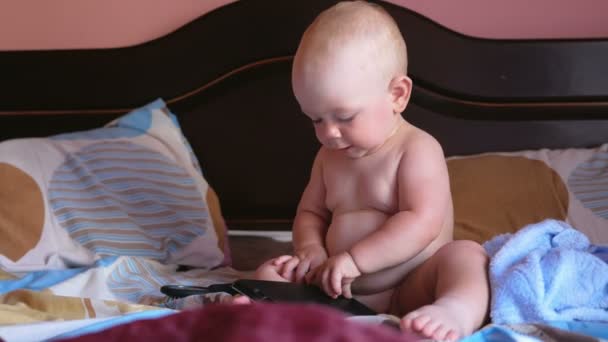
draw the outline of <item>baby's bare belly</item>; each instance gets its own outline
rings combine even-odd
[[[387,220],[388,216],[384,213],[374,210],[361,210],[359,211],[351,211],[346,213],[334,214],[326,238],[327,249],[330,255],[335,255],[351,248],[351,246],[377,229]],[[399,284],[402,280],[410,271],[430,257],[440,247],[451,240],[451,230],[448,235],[445,228],[443,233],[432,243],[417,255],[411,259],[396,266],[392,267],[370,274],[364,275],[356,279],[352,287],[354,294],[366,295],[378,293],[393,288]],[[378,255],[379,259],[384,255]]]

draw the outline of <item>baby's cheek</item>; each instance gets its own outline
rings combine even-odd
[[[383,134],[378,131],[378,127],[370,125],[369,127],[366,127],[358,137],[358,145],[364,148],[372,148],[377,146],[383,143],[385,139],[383,138]]]
[[[315,129],[315,135],[317,139],[321,144],[325,144],[325,139],[323,135],[320,131],[320,129],[316,128]]]

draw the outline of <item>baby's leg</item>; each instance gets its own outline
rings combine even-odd
[[[487,317],[489,304],[489,285],[487,272],[488,258],[483,247],[474,242],[461,240],[452,242],[444,246],[423,264],[408,275],[399,288],[394,299],[399,307],[400,314],[407,313],[402,319],[401,325],[404,330],[418,333],[430,338],[441,340],[455,340],[470,334],[480,327]]]

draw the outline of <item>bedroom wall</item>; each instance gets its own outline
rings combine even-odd
[[[39,49],[99,48],[129,46],[140,43],[165,35],[203,14],[235,0],[51,0],[0,0],[0,50]]]
[[[0,0],[0,50],[91,48],[116,47],[134,45],[166,34],[201,15],[233,0],[55,0],[51,1],[29,0]],[[604,18],[608,10],[608,1],[602,0],[508,0],[461,0],[457,1],[421,0],[387,0],[412,9],[452,29],[467,35],[488,38],[589,38],[608,37],[608,21]]]

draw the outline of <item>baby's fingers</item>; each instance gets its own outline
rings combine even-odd
[[[349,299],[352,298],[351,286],[351,282],[346,282],[342,287],[342,292],[344,296],[345,297]]]
[[[272,260],[272,265],[277,266],[279,266],[290,260],[297,257],[295,257],[291,255],[282,255]]]
[[[333,292],[336,296],[336,297],[342,294],[342,277],[343,279],[341,272],[334,270],[331,273],[330,282],[331,280],[331,287]]]
[[[332,289],[330,284],[330,280],[329,271],[326,269],[322,272],[320,281],[321,283],[321,287],[325,293],[329,296],[334,297]]]
[[[316,281],[317,276],[319,268],[315,268],[311,270],[305,275],[303,280],[308,284],[314,284]]]
[[[341,291],[336,291],[334,285],[333,286],[332,272],[326,269],[323,274],[322,280],[323,286],[323,288],[327,295],[328,295],[333,298],[337,298]]]
[[[293,257],[289,260],[288,260],[282,265],[281,270],[281,276],[287,279],[293,280],[294,273],[294,269],[298,266],[299,262],[299,260],[297,257]]]
[[[310,268],[310,261],[309,259],[305,259],[301,261],[300,261],[295,271],[295,282],[300,283],[304,279],[305,275],[309,272]]]

